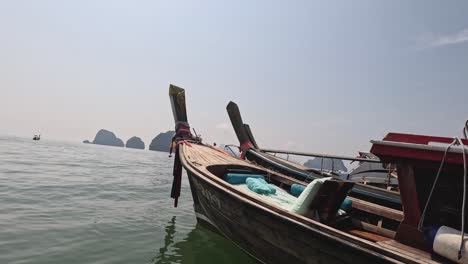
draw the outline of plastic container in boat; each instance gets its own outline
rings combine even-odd
[[[464,263],[468,264],[468,234],[465,233],[465,242],[462,248],[462,258],[458,260],[458,252],[460,247],[461,237],[461,231],[445,226],[440,226],[440,228],[431,231],[436,233],[434,234],[432,248],[434,252],[453,261],[457,263]]]

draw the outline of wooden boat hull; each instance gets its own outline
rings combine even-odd
[[[264,263],[388,263],[396,262],[381,255],[339,239],[318,229],[314,229],[309,226],[293,221],[275,212],[266,210],[231,192],[219,186],[204,176],[184,165],[187,171],[194,203],[196,216],[199,222],[211,225],[224,236],[233,242],[252,257]]]

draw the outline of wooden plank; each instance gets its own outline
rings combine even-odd
[[[374,242],[378,242],[383,241],[390,240],[390,238],[382,236],[372,233],[360,230],[354,229],[353,230],[349,230],[348,233],[370,240]]]
[[[424,263],[439,263],[438,261],[432,260],[431,254],[428,252],[411,247],[400,243],[394,240],[387,240],[389,241],[384,241],[378,242],[376,243],[383,247],[392,251],[397,251],[407,256],[412,259],[417,260]]]
[[[392,231],[391,230],[376,226],[356,219],[352,219],[352,222],[354,226],[364,229],[364,230],[372,232],[389,238],[394,238],[396,232]]]
[[[385,242],[385,245],[387,245],[409,252],[413,254],[420,255],[427,257],[430,257],[431,255],[430,253],[419,249],[402,244],[395,240],[390,240]]]
[[[352,201],[352,207],[356,209],[360,210],[377,215],[387,218],[395,220],[400,222],[404,219],[404,215],[402,211],[397,210],[383,206],[373,203],[368,202],[363,200],[351,197],[346,198]]]
[[[425,244],[422,234],[417,228],[421,217],[421,208],[416,187],[416,179],[413,166],[407,162],[397,164],[397,170],[399,177],[399,185],[402,203],[406,206],[403,207],[405,217],[403,222],[401,223],[397,232],[396,240],[415,247],[423,248]]]

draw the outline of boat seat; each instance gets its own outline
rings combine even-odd
[[[318,212],[321,222],[329,222],[334,219],[341,205],[342,205],[348,194],[354,186],[353,182],[340,181],[330,180],[331,181],[326,181],[315,198],[311,204],[309,208],[315,208]]]
[[[337,181],[330,178],[323,178],[312,181],[305,189],[298,198],[291,210],[297,213],[314,219],[318,218],[321,222],[330,222],[336,215],[341,205],[350,191],[354,187],[354,182],[344,181]]]

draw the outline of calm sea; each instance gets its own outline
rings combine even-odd
[[[160,263],[253,263],[254,261],[227,240],[196,222],[187,177],[183,178],[182,196],[179,201],[179,208],[173,208],[170,197],[172,160],[165,153],[83,144],[61,143],[47,140],[35,141],[27,139],[0,136],[0,263]]]

